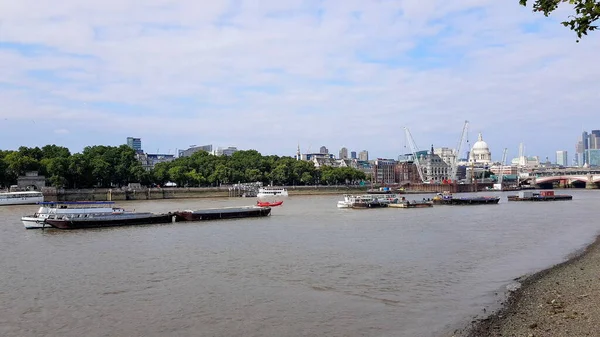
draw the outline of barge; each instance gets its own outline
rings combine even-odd
[[[498,204],[500,200],[500,197],[477,196],[478,197],[453,197],[451,194],[446,193],[442,194],[439,194],[432,199],[433,204],[440,205],[475,205],[494,204]]]
[[[188,210],[179,212],[175,212],[177,219],[176,221],[200,221],[224,219],[246,218],[251,217],[262,217],[270,215],[271,209],[270,207],[250,206],[244,207],[232,207],[196,210],[197,211]]]
[[[405,200],[401,200],[400,202],[393,204],[389,204],[388,208],[389,207],[398,208],[424,208],[433,207],[433,202],[431,201],[414,201],[416,200],[411,201]]]
[[[572,195],[558,195],[553,192],[555,191],[542,191],[538,193],[531,191],[521,191],[516,195],[511,195],[507,196],[508,201],[553,201],[568,200],[572,200]]]
[[[83,229],[134,225],[160,224],[175,222],[177,219],[175,215],[170,213],[165,214],[145,213],[131,213],[129,214],[110,215],[81,217],[65,216],[59,219],[46,219],[45,223],[55,228],[62,229]]]

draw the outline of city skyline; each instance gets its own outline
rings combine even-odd
[[[575,44],[574,33],[560,25],[569,9],[560,9],[547,19],[514,2],[480,1],[431,2],[393,1],[383,3],[323,1],[286,2],[264,1],[258,6],[245,1],[200,3],[184,0],[168,6],[159,1],[140,6],[132,2],[68,1],[50,5],[27,0],[6,5],[0,13],[0,62],[11,66],[0,69],[3,108],[0,112],[0,131],[4,136],[0,148],[11,149],[57,144],[78,152],[90,145],[121,145],[127,136],[141,137],[148,152],[176,153],[190,144],[209,144],[257,150],[261,153],[294,156],[299,142],[302,151],[317,152],[323,143],[335,154],[343,147],[359,151],[367,149],[373,158],[391,158],[409,152],[402,127],[409,127],[419,148],[456,147],[464,119],[471,122],[469,137],[471,146],[482,131],[496,162],[506,146],[509,158],[517,156],[519,144],[526,144],[526,154],[554,161],[557,149],[575,153],[573,146],[584,124],[600,125],[600,116],[594,113],[600,69],[593,67],[600,41],[594,37]]]

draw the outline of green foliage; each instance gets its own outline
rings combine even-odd
[[[67,148],[54,145],[47,145],[41,148],[20,147],[18,151],[0,151],[0,186],[8,186],[16,183],[17,177],[30,170],[38,170],[41,174],[46,176],[48,185],[65,188],[117,187],[124,186],[131,182],[138,182],[146,186],[156,185],[163,186],[168,182],[174,182],[179,186],[218,186],[222,184],[261,182],[265,184],[288,185],[339,184],[356,183],[366,178],[363,172],[350,168],[337,168],[327,167],[317,170],[311,162],[298,161],[290,157],[263,156],[255,150],[239,151],[230,156],[213,156],[201,150],[189,157],[182,157],[170,162],[159,163],[150,171],[145,170],[137,159],[135,151],[125,145],[117,147],[99,145],[86,147],[81,153],[71,154]]]
[[[575,15],[571,15],[567,21],[561,23],[576,33],[578,38],[577,43],[585,35],[592,31],[599,29],[594,23],[600,18],[600,1],[596,0],[534,0],[533,9],[536,12],[541,12],[546,16],[555,11],[561,3],[568,3],[574,7]],[[524,6],[527,5],[528,0],[520,0],[520,4]]]

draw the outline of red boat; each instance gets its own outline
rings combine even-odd
[[[272,202],[262,201],[257,201],[257,206],[262,207],[273,207],[282,205],[283,201]]]

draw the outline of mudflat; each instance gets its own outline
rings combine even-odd
[[[569,337],[586,336],[600,336],[600,237],[580,254],[565,262],[531,276],[522,281],[522,286],[511,294],[503,309],[487,318],[477,322],[465,332],[456,334],[456,336],[481,337],[489,336],[493,337],[500,336],[548,337],[561,336]]]

